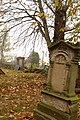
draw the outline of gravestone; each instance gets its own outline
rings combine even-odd
[[[5,74],[1,68],[0,70],[0,74],[4,75]]]
[[[80,94],[80,65],[78,65],[78,76],[76,80],[76,93],[79,94]]]
[[[80,56],[79,54],[80,48],[75,45],[72,45],[63,41],[60,41],[54,44],[54,45],[50,47],[51,52],[50,59],[50,66],[48,76],[48,80],[46,88],[42,91],[42,98],[40,102],[37,107],[38,108],[34,110],[35,112],[35,116],[36,120],[78,120],[77,116],[78,106],[78,99],[79,99],[76,94],[75,91],[76,82],[78,69],[78,61]]]
[[[17,69],[21,70],[20,69],[22,70],[24,67],[24,61],[25,57],[19,57],[15,58],[17,59]]]

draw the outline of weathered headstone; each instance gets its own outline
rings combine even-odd
[[[79,54],[80,48],[75,46],[75,45],[73,46],[63,41],[59,41],[59,42],[55,44],[50,48],[52,52],[50,58],[50,65],[48,77],[48,82],[46,87],[45,90],[42,91],[42,97],[41,101],[38,105],[37,109],[35,109],[35,116],[36,120],[77,120],[78,102],[78,98],[75,93],[75,89],[77,76],[78,68],[78,60],[80,56]]]
[[[24,61],[25,57],[18,57],[16,58],[17,60],[17,69],[19,70],[24,68]]]
[[[79,94],[80,94],[80,65],[78,65],[78,76],[76,80],[76,93]]]

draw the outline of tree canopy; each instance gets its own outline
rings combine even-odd
[[[79,13],[80,8],[79,4],[79,0],[1,0],[0,5],[0,26],[4,26],[4,24],[7,24],[8,28],[8,31],[14,28],[14,32],[17,34],[18,32],[18,36],[16,35],[17,37],[16,44],[20,44],[24,43],[25,45],[31,41],[34,41],[38,40],[40,42],[44,39],[46,42],[48,46],[54,42],[63,39],[76,41],[80,39],[80,31],[79,33],[80,27],[80,11]]]
[[[29,64],[30,62],[31,66],[32,67],[34,66],[32,65],[39,66],[39,54],[37,52],[33,51],[32,51],[26,61],[27,61],[27,64]]]

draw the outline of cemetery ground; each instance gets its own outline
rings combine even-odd
[[[44,82],[45,84],[46,78],[43,74],[43,77],[41,74],[31,73],[26,73],[19,71],[10,70],[6,69],[2,69],[5,73],[5,75],[0,75],[0,120],[33,120],[33,110],[36,106],[39,100],[40,100],[41,94],[41,89],[42,91],[44,84],[43,86]]]
[[[35,120],[33,114],[33,110],[37,105],[40,100],[41,96],[41,90],[45,87],[45,83],[47,80],[47,76],[43,75],[39,73],[25,73],[21,71],[18,71],[6,69],[1,69],[6,73],[2,75],[0,75],[0,120]],[[78,114],[79,115],[80,111]]]

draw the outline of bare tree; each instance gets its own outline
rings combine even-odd
[[[80,26],[80,14],[79,10],[80,8],[79,4],[79,0],[5,0],[1,0],[0,9],[0,15],[1,21],[0,19],[0,24],[2,27],[5,23],[6,24],[9,26],[9,30],[15,28],[15,30],[14,32],[19,34],[17,38],[16,45],[20,45],[23,43],[24,46],[31,42],[29,41],[38,40],[39,42],[44,39],[46,41],[48,48],[54,42],[67,39],[68,40],[72,40],[77,41],[80,37],[80,32],[79,34]],[[20,32],[17,32],[18,31]]]
[[[6,25],[1,31],[0,34],[0,53],[1,57],[0,55],[1,59],[0,57],[1,61],[0,61],[2,64],[5,60],[5,53],[11,52],[10,51],[10,43],[8,34]],[[7,55],[8,57],[8,54]]]

